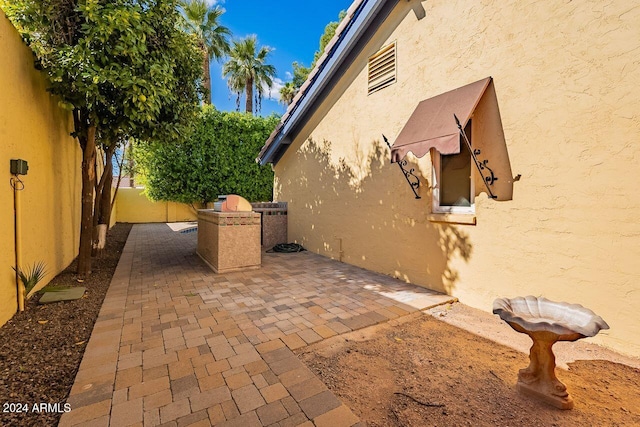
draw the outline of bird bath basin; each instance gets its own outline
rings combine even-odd
[[[568,393],[564,384],[558,380],[555,374],[555,356],[551,347],[558,341],[575,341],[582,338],[595,336],[601,329],[609,329],[607,323],[592,311],[580,305],[551,301],[541,297],[527,296],[510,299],[500,298],[495,300],[493,304],[493,313],[497,314],[515,330],[528,335],[532,339],[533,344],[530,350],[530,363],[528,367],[520,370],[518,376],[517,388],[519,392],[538,398],[560,409],[572,409],[573,401]]]

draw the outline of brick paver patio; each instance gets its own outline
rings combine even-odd
[[[62,416],[60,426],[90,425],[95,426],[323,426],[336,427],[358,425],[359,420],[291,351],[323,339],[390,320],[451,299],[394,279],[306,252],[293,254],[263,254],[262,269],[216,275],[195,255],[196,233],[182,234],[163,224],[146,224],[133,227],[89,342],[68,401],[73,409]]]

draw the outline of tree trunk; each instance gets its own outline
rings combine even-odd
[[[106,182],[102,192],[102,198],[100,216],[98,224],[106,224],[108,227],[110,224],[111,213],[112,191],[112,185],[113,177]],[[109,172],[112,173],[112,171]]]
[[[102,189],[101,200],[101,208],[99,213],[98,224],[105,224],[109,227],[111,214],[111,198],[113,175],[113,157],[116,146],[108,147],[105,154],[106,156],[106,165],[103,174],[106,174],[106,180]]]
[[[96,151],[95,142],[96,126],[88,122],[87,112],[79,112],[79,118],[75,121],[81,127],[76,126],[76,132],[79,132],[79,141],[83,152],[82,171],[81,223],[80,240],[77,269],[78,280],[83,280],[91,274],[91,258],[93,230],[93,210],[95,179],[95,173]],[[81,131],[82,128],[86,128],[86,133]]]
[[[250,113],[253,114],[253,77],[252,79],[251,77],[247,79],[245,90],[246,96],[246,107],[245,111]]]
[[[109,217],[113,211],[119,188],[120,188],[122,177],[123,167],[128,147],[126,143],[123,147],[122,157],[119,164],[118,171],[119,172],[112,200],[111,201],[109,211]],[[134,187],[133,182],[133,170],[129,169],[130,180],[129,178],[130,187]],[[133,161],[131,158],[130,162],[132,163]]]
[[[206,47],[202,46],[203,56],[204,56],[203,63],[203,85],[205,89],[205,93],[202,101],[206,104],[211,104],[212,96],[211,89],[210,66],[209,56]]]
[[[94,204],[93,211],[93,221],[92,252],[91,254],[94,258],[97,254],[96,242],[98,241],[98,215],[100,211],[100,207],[101,199],[100,195],[104,184],[104,179],[105,175],[103,173],[98,183],[97,176],[97,159],[94,169],[96,176]],[[101,163],[105,160],[101,155]]]
[[[107,231],[110,222],[111,204],[111,195],[113,168],[112,161],[116,147],[115,143],[104,147],[104,165],[102,175],[99,183],[96,188],[96,195],[94,205],[94,223],[92,255],[97,257],[106,244],[106,235],[103,229],[106,226]]]

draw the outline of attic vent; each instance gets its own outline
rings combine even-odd
[[[396,82],[396,41],[382,48],[368,59],[368,95],[386,87]]]

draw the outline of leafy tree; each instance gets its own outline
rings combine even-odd
[[[142,141],[157,139],[168,141],[176,139],[183,133],[196,117],[199,88],[197,84],[201,74],[199,56],[193,38],[177,31],[178,39],[188,43],[176,43],[173,49],[167,49],[163,58],[172,60],[171,69],[172,75],[168,83],[174,90],[162,94],[162,103],[156,115],[156,121],[151,122],[137,119],[128,114],[120,105],[112,106],[109,110],[99,109],[98,114],[101,119],[97,140],[102,149],[103,171],[102,177],[96,188],[96,197],[94,205],[94,225],[109,225],[116,193],[112,191],[113,159],[117,149],[125,146],[130,139]],[[98,237],[97,228],[94,232],[94,238]],[[154,65],[162,65],[162,61],[158,61]]]
[[[328,23],[325,27],[324,33],[322,35],[319,42],[319,49],[315,52],[313,61],[311,65],[310,70],[314,68],[317,62],[323,54],[327,45],[335,35],[335,32],[340,23],[346,16],[346,11],[341,11],[339,14],[338,21],[333,21]]]
[[[295,88],[300,88],[307,78],[315,63],[310,67],[306,67],[302,64],[295,61],[292,64],[293,71],[293,75],[292,82]]]
[[[258,117],[236,112],[221,112],[210,106],[204,106],[193,130],[188,137],[179,142],[170,144],[157,143],[135,145],[134,154],[139,173],[143,175],[147,195],[153,200],[173,201],[195,205],[202,205],[215,200],[219,194],[238,194],[252,201],[271,201],[273,188],[273,172],[269,166],[261,166],[255,162],[255,157],[279,120],[278,116]]]
[[[289,105],[293,100],[299,89],[306,80],[311,69],[299,63],[294,61],[292,64],[293,70],[293,77],[291,82],[287,82],[280,90],[280,102],[284,105]]]
[[[81,227],[78,263],[78,277],[83,278],[91,273],[91,249],[94,213],[94,193],[96,189],[96,137],[109,146],[125,135],[175,134],[179,132],[176,123],[189,115],[198,97],[197,86],[202,58],[195,40],[178,28],[180,17],[175,0],[0,0],[1,6],[35,54],[37,67],[43,70],[49,78],[49,91],[60,98],[59,105],[72,111],[74,125],[73,136],[77,138],[83,153],[82,166]]]
[[[231,32],[227,27],[223,26],[218,22],[225,10],[217,6],[213,7],[209,7],[205,0],[182,0],[180,4],[185,20],[185,25],[188,32],[195,34],[198,40],[198,44],[204,55],[203,67],[203,84],[205,91],[204,101],[207,105],[211,103],[211,92],[210,63],[211,59],[220,60],[229,52],[230,48],[229,37],[231,36]]]
[[[223,74],[227,79],[228,86],[237,96],[236,104],[239,111],[240,95],[244,90],[246,99],[245,111],[253,114],[254,107],[253,103],[254,91],[255,89],[256,97],[257,110],[260,110],[261,101],[265,86],[270,87],[276,74],[276,70],[274,66],[266,63],[267,56],[272,50],[269,46],[257,47],[257,37],[253,35],[240,40],[234,41],[229,55],[229,59],[223,66]]]
[[[286,82],[279,92],[280,94],[280,102],[286,106],[290,104],[293,100],[298,90],[295,86],[293,82]]]

